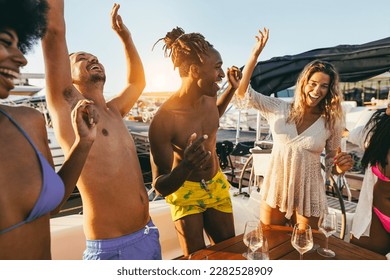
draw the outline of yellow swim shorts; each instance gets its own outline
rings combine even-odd
[[[220,170],[211,180],[207,181],[199,182],[185,181],[183,185],[175,192],[165,197],[166,201],[171,205],[171,213],[173,221],[177,220],[185,216],[193,214],[201,213],[207,210],[207,208],[213,208],[219,211],[227,213],[232,213],[232,204],[229,192],[230,185],[225,176]]]

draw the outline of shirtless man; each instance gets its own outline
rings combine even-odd
[[[145,86],[145,82],[143,66],[129,31],[118,14],[119,5],[115,4],[112,10],[112,26],[124,45],[128,69],[127,84],[121,93],[108,102],[104,99],[103,90],[105,79],[104,69],[95,56],[86,52],[76,52],[69,56],[65,36],[64,4],[62,0],[49,0],[48,30],[42,42],[46,71],[46,87],[48,104],[57,138],[66,156],[75,137],[71,124],[70,112],[79,99],[85,99],[92,100],[100,116],[96,138],[77,185],[82,195],[84,219],[84,230],[87,241],[87,247],[84,253],[84,259],[161,259],[161,253],[158,230],[154,227],[149,214],[149,203],[134,143],[122,119],[138,99]],[[117,252],[125,245],[129,245],[125,251]]]
[[[203,236],[203,228],[213,245],[235,235],[232,208],[229,192],[229,184],[224,175],[220,170],[218,158],[216,152],[216,142],[219,119],[225,111],[238,85],[241,72],[236,68],[228,69],[229,87],[221,97],[217,99],[218,84],[225,76],[222,66],[222,60],[218,51],[199,33],[191,33],[187,34],[180,28],[175,28],[162,39],[165,43],[164,49],[171,57],[175,68],[178,67],[182,82],[181,87],[160,108],[152,120],[149,131],[149,137],[151,148],[151,158],[154,188],[162,195],[171,206],[171,213],[178,235],[180,244],[185,256],[206,246]]]

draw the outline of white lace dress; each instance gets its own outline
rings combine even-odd
[[[299,214],[308,217],[313,216],[317,217],[328,208],[325,193],[325,182],[321,167],[320,154],[325,150],[325,154],[336,150],[340,146],[342,129],[340,123],[336,124],[333,132],[325,128],[325,118],[321,117],[302,133],[298,135],[296,126],[295,124],[286,122],[290,108],[290,103],[280,99],[263,95],[249,87],[245,100],[246,104],[259,110],[269,123],[274,143],[270,162],[261,189],[261,195],[263,200],[272,208],[279,207],[281,212],[286,212],[285,218],[290,219],[294,211],[297,210]],[[333,162],[333,158],[329,158],[325,160],[326,176],[330,174]]]

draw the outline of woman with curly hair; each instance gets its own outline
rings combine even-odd
[[[149,133],[154,188],[162,195],[171,206],[171,213],[178,235],[180,244],[185,256],[206,246],[203,236],[204,229],[210,240],[211,244],[217,243],[235,235],[231,201],[229,194],[229,184],[224,175],[220,170],[218,158],[216,152],[216,141],[219,119],[225,111],[237,87],[241,72],[235,66],[227,70],[229,85],[225,92],[217,99],[217,94],[220,89],[219,84],[225,76],[222,66],[223,62],[219,53],[200,33],[185,33],[183,29],[176,27],[163,38],[165,54],[171,57],[174,67],[179,69],[181,80],[181,87],[161,106],[151,122]]]
[[[73,126],[77,136],[72,147],[72,151],[66,159],[61,169],[56,174],[48,142],[47,134],[44,117],[39,111],[28,107],[15,107],[0,105],[0,124],[1,128],[0,143],[0,153],[2,157],[0,165],[0,259],[51,259],[50,244],[50,214],[58,212],[73,190],[96,135],[95,125],[97,121],[93,107],[87,100],[81,100],[72,112]],[[28,63],[24,55],[44,34],[46,29],[47,2],[43,0],[0,0],[0,98],[6,99],[14,87],[13,80],[19,76],[20,68]]]
[[[339,150],[343,128],[343,114],[341,104],[341,95],[338,88],[339,76],[333,65],[324,61],[313,61],[304,68],[297,80],[294,99],[291,104],[280,99],[263,95],[252,89],[249,85],[250,79],[259,55],[267,43],[269,35],[268,29],[263,29],[259,34],[251,55],[243,71],[243,77],[235,94],[240,97],[239,101],[258,109],[267,120],[270,125],[274,143],[270,162],[261,187],[261,195],[262,199],[260,215],[261,222],[265,224],[287,224],[291,218],[293,223],[298,222],[309,223],[313,228],[317,228],[318,217],[327,210],[327,204],[324,187],[325,183],[321,170],[321,154],[325,147],[325,164],[326,174],[339,174],[351,169],[353,162],[350,155]]]
[[[366,147],[361,162],[366,171],[359,200],[354,217],[351,233],[351,243],[355,244],[384,255],[388,254],[388,258],[390,258],[390,159],[390,103],[387,108],[377,110],[372,116],[364,128],[365,139]],[[370,175],[376,177],[375,179],[370,179]]]

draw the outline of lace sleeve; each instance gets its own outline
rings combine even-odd
[[[343,127],[341,121],[336,121],[333,131],[329,132],[330,136],[327,140],[326,142],[325,151],[326,154],[325,159],[325,166],[326,178],[331,175],[332,170],[334,161],[334,156],[337,152],[337,148],[340,147],[341,143],[342,133]]]
[[[266,119],[269,112],[275,112],[280,110],[280,106],[283,101],[274,97],[267,96],[260,93],[256,91],[249,85],[248,89],[244,97],[245,98],[240,99],[235,95],[233,100],[233,104],[239,109],[246,109],[253,108],[258,109]]]

